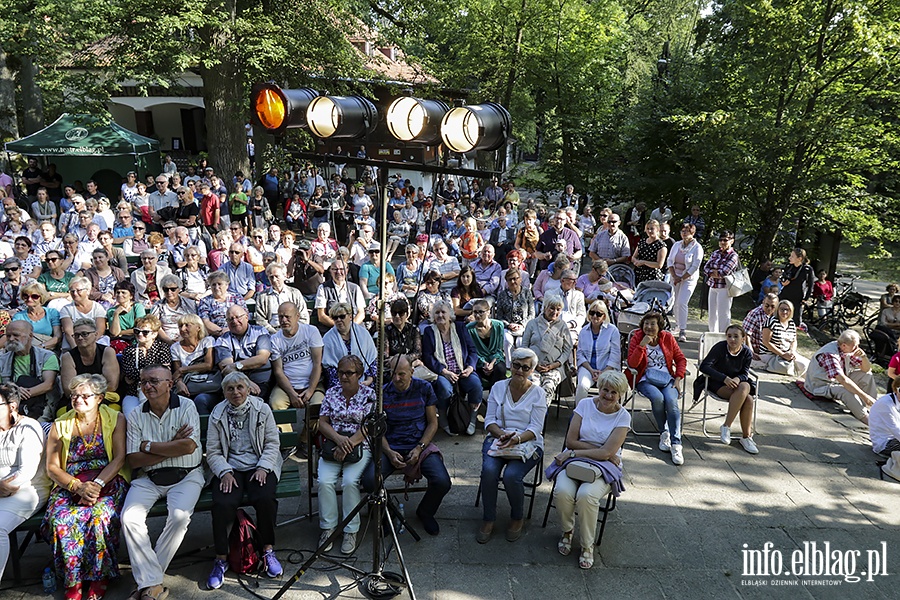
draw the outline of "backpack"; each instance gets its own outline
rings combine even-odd
[[[464,434],[469,425],[471,416],[471,408],[465,395],[459,393],[457,389],[454,389],[454,393],[451,397],[447,411],[448,423],[451,432],[458,434]]]
[[[227,559],[230,567],[234,572],[241,574],[253,574],[259,571],[261,563],[261,546],[255,523],[243,509],[237,509],[235,521],[229,536],[229,551]]]

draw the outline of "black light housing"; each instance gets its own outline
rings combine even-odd
[[[254,85],[251,98],[254,119],[254,123],[260,125],[270,133],[280,133],[289,128],[298,128],[307,127],[307,109],[311,101],[320,96],[318,92],[309,88],[283,89],[271,83]]]
[[[454,152],[465,153],[475,150],[495,150],[505,143],[509,134],[511,123],[510,113],[501,105],[491,102],[481,104],[455,107],[445,114],[441,123],[441,137],[445,145]]]
[[[377,123],[377,111],[373,103],[366,99],[358,96],[321,96],[314,99],[307,108],[306,121],[313,134],[321,138],[357,138],[365,136],[373,131]]]
[[[438,143],[441,139],[441,121],[450,108],[447,104],[438,100],[425,100],[412,97],[402,97],[393,101],[387,110],[386,121],[390,133],[399,140],[407,142],[413,141],[429,144]]]

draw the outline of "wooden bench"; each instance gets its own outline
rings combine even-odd
[[[10,550],[10,559],[12,563],[14,581],[18,584],[21,580],[21,569],[20,560],[31,541],[39,531],[45,512],[43,508],[9,534]],[[300,497],[307,482],[300,476],[299,468],[290,470],[288,468],[292,461],[286,460],[276,490],[276,498]],[[280,446],[282,453],[293,451],[298,444],[299,434],[292,431],[288,432],[280,431]],[[194,509],[194,513],[210,511],[213,505],[211,488],[207,485],[202,492]],[[273,410],[276,423],[280,425],[295,424],[297,420],[297,409]],[[166,498],[162,498],[150,509],[148,517],[166,516],[168,512]],[[201,442],[205,453],[209,415],[201,416]],[[18,538],[20,533],[25,535],[20,543]]]

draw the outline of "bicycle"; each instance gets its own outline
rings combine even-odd
[[[807,303],[804,307],[804,321],[812,326],[836,336],[845,330],[857,326],[864,326],[868,317],[868,308],[869,298],[855,290],[855,282],[860,279],[860,275],[849,275],[845,281],[836,281],[844,276],[836,272],[835,277],[837,287],[831,305],[826,308],[824,314],[819,315],[819,309],[816,302]]]

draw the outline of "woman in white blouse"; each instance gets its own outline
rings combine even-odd
[[[584,399],[577,404],[566,435],[565,448],[553,459],[558,466],[569,460],[585,459],[594,462],[608,461],[621,468],[622,446],[631,425],[631,417],[622,404],[628,390],[628,381],[620,371],[606,371],[600,375],[598,382],[599,392],[597,397]],[[566,557],[571,552],[575,530],[575,515],[576,509],[580,522],[578,531],[581,548],[578,565],[583,569],[589,569],[593,565],[597,518],[601,501],[610,493],[611,486],[602,475],[589,483],[570,478],[565,468],[556,475],[554,491],[554,501],[559,513],[563,533],[558,545],[558,551]]]
[[[488,400],[485,419],[485,429],[488,434],[483,445],[483,462],[481,476],[481,489],[483,505],[483,522],[475,539],[481,544],[487,543],[492,535],[496,514],[498,487],[502,471],[504,487],[510,503],[510,521],[505,538],[511,542],[516,541],[521,535],[524,522],[524,477],[540,462],[543,455],[543,439],[542,432],[547,409],[546,394],[541,387],[532,383],[529,378],[538,364],[538,356],[528,348],[519,348],[512,352],[511,378],[497,383],[492,387]]]
[[[579,334],[578,339],[577,355],[578,373],[577,378],[576,403],[587,396],[590,388],[603,371],[621,369],[620,336],[618,329],[610,321],[609,311],[605,302],[596,299],[590,306],[588,314],[589,320]]]
[[[43,455],[45,436],[40,424],[35,420],[18,413],[18,407],[22,399],[20,388],[14,383],[1,383],[0,388],[0,581],[9,555],[9,534],[45,504],[49,495],[50,483],[45,473]]]
[[[667,264],[671,283],[674,289],[674,310],[677,326],[679,330],[678,342],[687,342],[686,332],[688,311],[688,304],[699,279],[699,272],[704,255],[702,246],[693,238],[697,228],[692,224],[686,223],[682,225],[681,233],[682,241],[674,243],[667,260]]]

